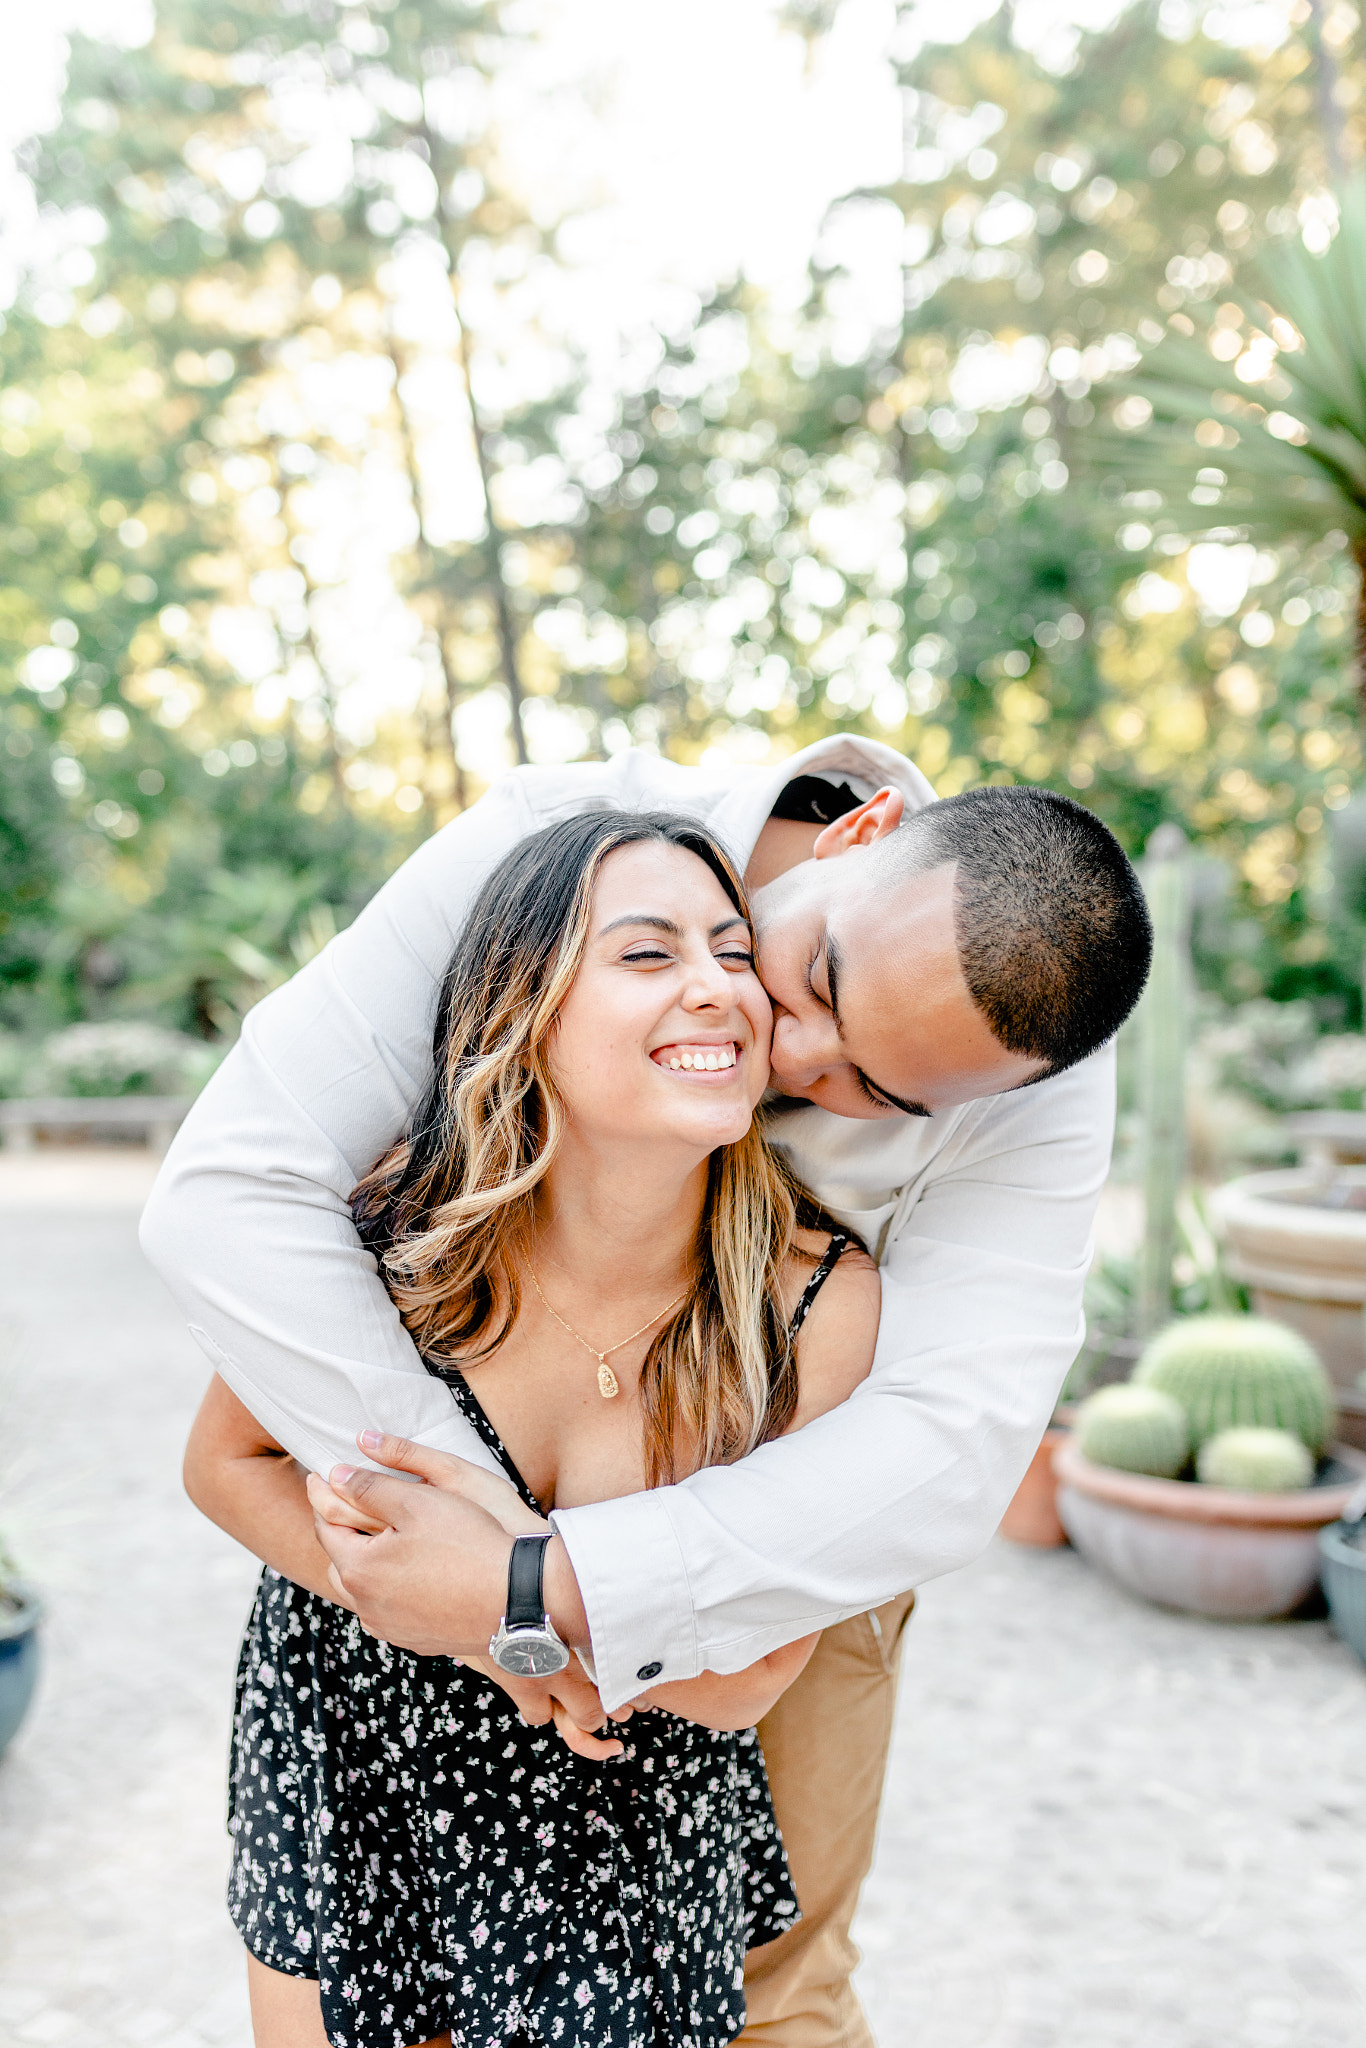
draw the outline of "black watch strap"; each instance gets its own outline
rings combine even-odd
[[[544,1626],[545,1618],[543,1591],[544,1556],[551,1534],[515,1537],[509,1561],[505,1623],[508,1628]]]

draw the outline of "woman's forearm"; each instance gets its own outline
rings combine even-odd
[[[329,1559],[317,1540],[303,1472],[287,1454],[246,1457],[221,1470],[218,1482],[201,1495],[187,1482],[187,1489],[201,1511],[267,1565],[308,1590],[339,1604],[347,1604],[328,1581]]]
[[[657,1707],[716,1731],[737,1730],[754,1726],[764,1717],[805,1667],[820,1637],[815,1633],[776,1650],[744,1670],[730,1674],[702,1673],[697,1677],[653,1689],[639,1704]]]
[[[310,1591],[343,1606],[349,1604],[328,1581],[329,1559],[318,1541],[302,1469],[262,1431],[220,1379],[213,1380],[192,1429],[183,1467],[186,1492],[203,1514],[274,1570]]]

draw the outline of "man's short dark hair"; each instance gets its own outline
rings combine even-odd
[[[955,924],[959,957],[970,993],[998,1041],[1009,1051],[1046,1062],[1047,1073],[1059,1072],[1089,1055],[1113,1036],[1135,1005],[1147,979],[1152,953],[1152,928],[1138,876],[1115,837],[1091,811],[1063,795],[1029,786],[990,786],[937,802],[914,814],[884,843],[895,869],[904,875],[955,863]]]

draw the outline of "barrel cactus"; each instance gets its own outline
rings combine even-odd
[[[1288,1327],[1270,1319],[1253,1316],[1205,1315],[1183,1318],[1159,1332],[1146,1349],[1134,1373],[1133,1382],[1174,1396],[1186,1411],[1193,1448],[1229,1428],[1253,1426],[1290,1430],[1315,1454],[1328,1442],[1335,1413],[1331,1383],[1308,1342]]]
[[[1314,1473],[1314,1458],[1300,1437],[1285,1429],[1256,1427],[1234,1427],[1221,1432],[1201,1445],[1197,1459],[1197,1478],[1206,1484],[1254,1492],[1287,1492],[1309,1487]]]
[[[1155,1388],[1125,1384],[1103,1387],[1082,1404],[1077,1415],[1074,1434],[1078,1449],[1093,1463],[1157,1477],[1174,1478],[1186,1462],[1189,1449],[1188,1423],[1179,1401]]]

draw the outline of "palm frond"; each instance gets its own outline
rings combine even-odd
[[[1202,337],[1168,333],[1118,390],[1118,416],[1091,436],[1091,460],[1121,473],[1126,484],[1184,498],[1206,514],[1190,523],[1210,529],[1234,524],[1256,537],[1318,536],[1339,527],[1356,543],[1366,542],[1366,176],[1360,176],[1341,194],[1339,231],[1323,254],[1312,254],[1296,239],[1264,258],[1251,279],[1255,291],[1234,297],[1243,315],[1243,349],[1236,361],[1222,361],[1211,351],[1221,327],[1212,317]],[[1126,399],[1146,402],[1147,423],[1122,429]]]

